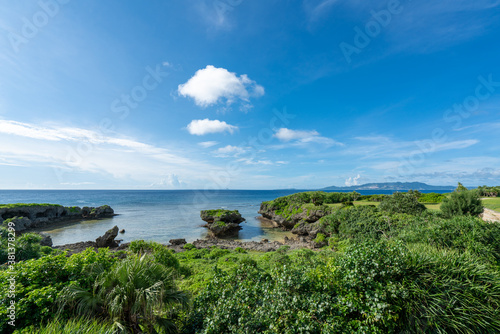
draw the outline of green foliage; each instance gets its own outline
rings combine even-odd
[[[412,190],[410,189],[407,193],[412,195],[416,197],[417,199],[421,199],[419,198],[423,195],[422,194],[419,190]]]
[[[380,203],[379,209],[391,213],[401,213],[414,215],[418,215],[425,211],[426,207],[422,204],[418,202],[417,198],[414,194],[408,193],[403,193],[397,192],[392,195],[386,198]]]
[[[246,253],[248,252],[244,249],[240,247],[237,247],[233,250],[237,253]]]
[[[72,284],[65,288],[59,299],[63,310],[66,306],[80,316],[99,317],[103,316],[107,319],[114,322],[120,328],[137,333],[138,332],[156,333],[160,329],[166,332],[173,332],[175,327],[170,318],[175,310],[173,306],[185,306],[187,302],[187,296],[176,288],[173,278],[174,270],[158,263],[156,259],[149,255],[131,256],[120,262],[109,271],[102,274],[96,281],[92,289],[86,289],[76,284]]]
[[[418,200],[423,203],[441,203],[446,196],[447,195],[436,193],[425,193],[427,194],[422,194],[420,198]]]
[[[481,197],[500,197],[500,186],[490,187],[484,185],[477,188],[478,194]]]
[[[304,204],[311,204],[318,206],[325,204],[331,204],[340,203],[348,201],[356,201],[360,196],[360,194],[356,192],[346,193],[340,193],[336,192],[330,193],[319,191],[315,191],[311,192],[306,192],[298,193],[278,198],[274,200],[262,203],[263,208],[271,210],[284,210],[288,207],[293,206],[300,207]]]
[[[410,244],[428,244],[436,247],[440,249],[453,249],[462,252],[468,252],[477,256],[487,262],[494,264],[500,264],[500,224],[491,224],[474,217],[459,216],[451,219],[434,218],[432,219],[415,219],[408,224],[399,233],[398,238]]]
[[[7,262],[9,244],[15,244],[16,254],[16,261],[22,261],[32,259],[36,259],[55,251],[52,248],[40,245],[40,242],[43,237],[36,233],[25,233],[20,236],[15,237],[14,241],[12,241],[13,236],[10,234],[11,241],[9,241],[9,232],[14,233],[12,229],[10,230],[7,228],[2,226],[0,229],[0,263],[4,263]]]
[[[183,247],[183,249],[189,250],[196,249],[196,247],[191,243],[186,243]]]
[[[330,235],[337,235],[342,239],[353,239],[357,240],[372,239],[379,239],[383,236],[387,237],[392,235],[394,230],[398,228],[400,221],[408,217],[404,215],[393,215],[389,217],[384,213],[380,212],[377,208],[369,206],[355,206],[341,209],[335,211],[331,214],[321,218],[319,221],[320,226]]]
[[[4,209],[5,208],[10,209],[22,207],[38,207],[38,206],[42,207],[49,206],[58,207],[62,207],[62,205],[55,204],[39,203],[16,203],[12,204],[0,204],[0,209]]]
[[[332,309],[330,301],[332,297],[315,291],[316,279],[303,270],[284,268],[275,268],[268,273],[254,266],[248,266],[244,265],[229,273],[217,271],[205,290],[194,299],[193,310],[184,322],[181,333],[192,333],[196,332],[211,333],[255,333],[259,332],[276,333],[320,333],[323,322],[335,313]]]
[[[65,319],[58,318],[53,320],[39,328],[32,326],[22,329],[15,334],[61,334],[65,333],[78,334],[85,334],[89,333],[96,334],[113,334],[116,332],[113,328],[112,324],[101,320],[89,319],[85,318]]]
[[[455,192],[459,192],[468,191],[468,189],[459,182],[457,188],[456,187]]]
[[[380,202],[386,198],[390,196],[389,195],[381,194],[375,194],[373,195],[364,195],[360,196],[358,200],[362,201],[379,202]]]
[[[410,248],[403,282],[408,292],[409,298],[405,299],[402,306],[404,311],[399,321],[400,325],[405,332],[416,333],[495,333],[500,332],[500,318],[497,313],[500,308],[500,275],[498,270],[482,263],[479,259],[467,252],[463,253],[447,250],[437,250],[427,245],[417,245]]]
[[[219,227],[224,227],[228,225],[224,222],[222,221],[221,221],[216,221],[214,224],[214,226]]]
[[[326,236],[324,234],[320,233],[319,232],[314,240],[314,242],[315,242],[319,244],[326,242]]]
[[[211,249],[211,251],[205,256],[210,259],[214,259],[222,257],[230,253],[231,252],[227,249],[223,249],[215,247]]]
[[[131,242],[129,246],[130,251],[135,254],[144,254],[148,253],[152,254],[155,260],[159,263],[167,267],[171,267],[179,270],[179,263],[177,259],[173,255],[173,251],[167,248],[166,246],[152,241],[137,240]]]
[[[484,208],[482,203],[477,192],[475,191],[456,191],[451,194],[450,198],[445,198],[442,203],[441,210],[446,217],[465,215],[477,216],[483,212]]]
[[[80,208],[75,206],[71,206],[73,207],[69,207],[67,208],[69,212],[74,213],[80,212],[79,211]]]
[[[407,294],[401,282],[405,272],[405,260],[407,256],[407,250],[401,243],[369,242],[352,245],[346,251],[335,263],[336,267],[331,289],[339,294],[338,302],[346,332],[387,333],[396,331],[398,324],[398,315],[401,311],[400,301],[407,298]]]
[[[72,282],[84,287],[90,288],[94,283],[96,279],[103,271],[107,270],[117,261],[108,249],[102,249],[97,253],[90,247],[84,252],[67,257],[64,253],[56,255],[48,255],[41,258],[18,262],[15,266],[16,292],[16,327],[20,328],[32,326],[37,326],[42,322],[53,318],[56,312],[54,304],[61,291]],[[0,300],[5,300],[9,284],[7,280],[10,276],[9,271],[0,269]],[[0,308],[0,332],[8,333],[12,326],[7,325],[6,308]]]

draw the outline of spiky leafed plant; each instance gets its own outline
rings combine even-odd
[[[158,328],[167,333],[175,332],[175,326],[169,319],[175,307],[187,305],[187,295],[176,289],[173,278],[174,270],[158,263],[149,255],[142,256],[132,256],[120,262],[109,271],[104,273],[95,283],[92,291],[88,291],[76,285],[69,286],[62,297],[62,306],[71,305],[79,315],[104,317],[114,322],[116,328],[123,332],[131,331],[135,333],[143,332],[156,333]]]

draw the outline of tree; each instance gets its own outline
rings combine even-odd
[[[456,187],[455,192],[459,192],[468,191],[468,189],[459,182],[457,188]]]
[[[84,289],[77,285],[72,285],[66,289],[62,299],[62,307],[68,305],[74,308],[79,315],[86,316],[96,316],[103,315],[114,322],[116,327],[122,331],[156,333],[159,327],[166,333],[175,332],[175,325],[169,320],[176,305],[183,307],[188,303],[186,294],[176,289],[173,278],[174,270],[156,262],[152,256],[144,255],[140,257],[132,256],[120,262],[109,271],[104,273],[95,283],[92,292]]]

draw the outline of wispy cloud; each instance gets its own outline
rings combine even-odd
[[[236,146],[228,145],[226,146],[218,149],[214,151],[213,152],[216,157],[236,157],[243,154],[247,152],[248,151],[244,148]]]
[[[174,149],[154,146],[129,138],[107,136],[95,131],[81,128],[58,126],[47,126],[30,124],[5,120],[0,120],[0,155],[4,161],[10,165],[43,166],[54,168],[53,178],[59,177],[58,184],[71,183],[75,181],[65,179],[70,171],[77,171],[95,174],[109,175],[117,179],[125,179],[140,182],[152,182],[160,178],[166,171],[177,174],[180,179],[201,181],[206,170],[218,170],[218,168],[203,161],[187,158],[184,152],[178,152]]]
[[[198,145],[204,148],[208,148],[218,145],[219,143],[215,141],[204,141],[206,142],[202,142],[198,143]]]
[[[318,145],[326,147],[337,146],[341,146],[345,145],[330,138],[321,136],[316,130],[294,130],[286,128],[281,128],[279,129],[275,129],[274,137],[287,144],[282,145],[275,145],[274,148],[297,147],[305,148],[315,146],[313,145]]]

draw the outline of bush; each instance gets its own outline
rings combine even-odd
[[[196,249],[196,247],[191,243],[186,243],[183,247],[183,249],[189,250]]]
[[[31,259],[36,259],[48,254],[51,254],[54,250],[50,247],[40,245],[40,241],[42,240],[42,236],[36,233],[25,233],[15,238],[16,252],[16,261],[23,261]],[[0,264],[7,262],[8,251],[8,236],[9,232],[8,229],[2,226],[0,229]]]
[[[171,267],[177,269],[180,267],[178,260],[173,255],[173,251],[169,249],[165,246],[161,244],[154,242],[147,242],[143,240],[139,240],[130,242],[129,250],[136,254],[140,254],[151,253],[156,261],[161,264],[167,267]]]
[[[233,250],[237,253],[246,253],[248,252],[244,249],[240,247],[237,247]]]
[[[473,216],[477,216],[483,212],[484,208],[482,203],[477,192],[475,191],[456,191],[452,193],[450,198],[445,198],[442,203],[441,210],[445,216],[449,218],[455,216],[468,215]]]
[[[388,217],[376,208],[369,206],[354,206],[334,211],[332,214],[322,217],[319,221],[320,226],[330,235],[337,235],[341,239],[353,239],[357,240],[370,239],[380,239],[383,235],[388,236],[392,235],[392,230],[398,226],[397,223],[400,219],[399,217]]]
[[[423,204],[419,203],[415,195],[410,193],[404,193],[396,192],[391,196],[384,199],[380,204],[379,209],[390,213],[402,213],[414,215],[419,215],[427,209]]]
[[[427,194],[423,194],[418,200],[423,203],[441,203],[446,196],[444,194],[434,193],[425,193]]]

